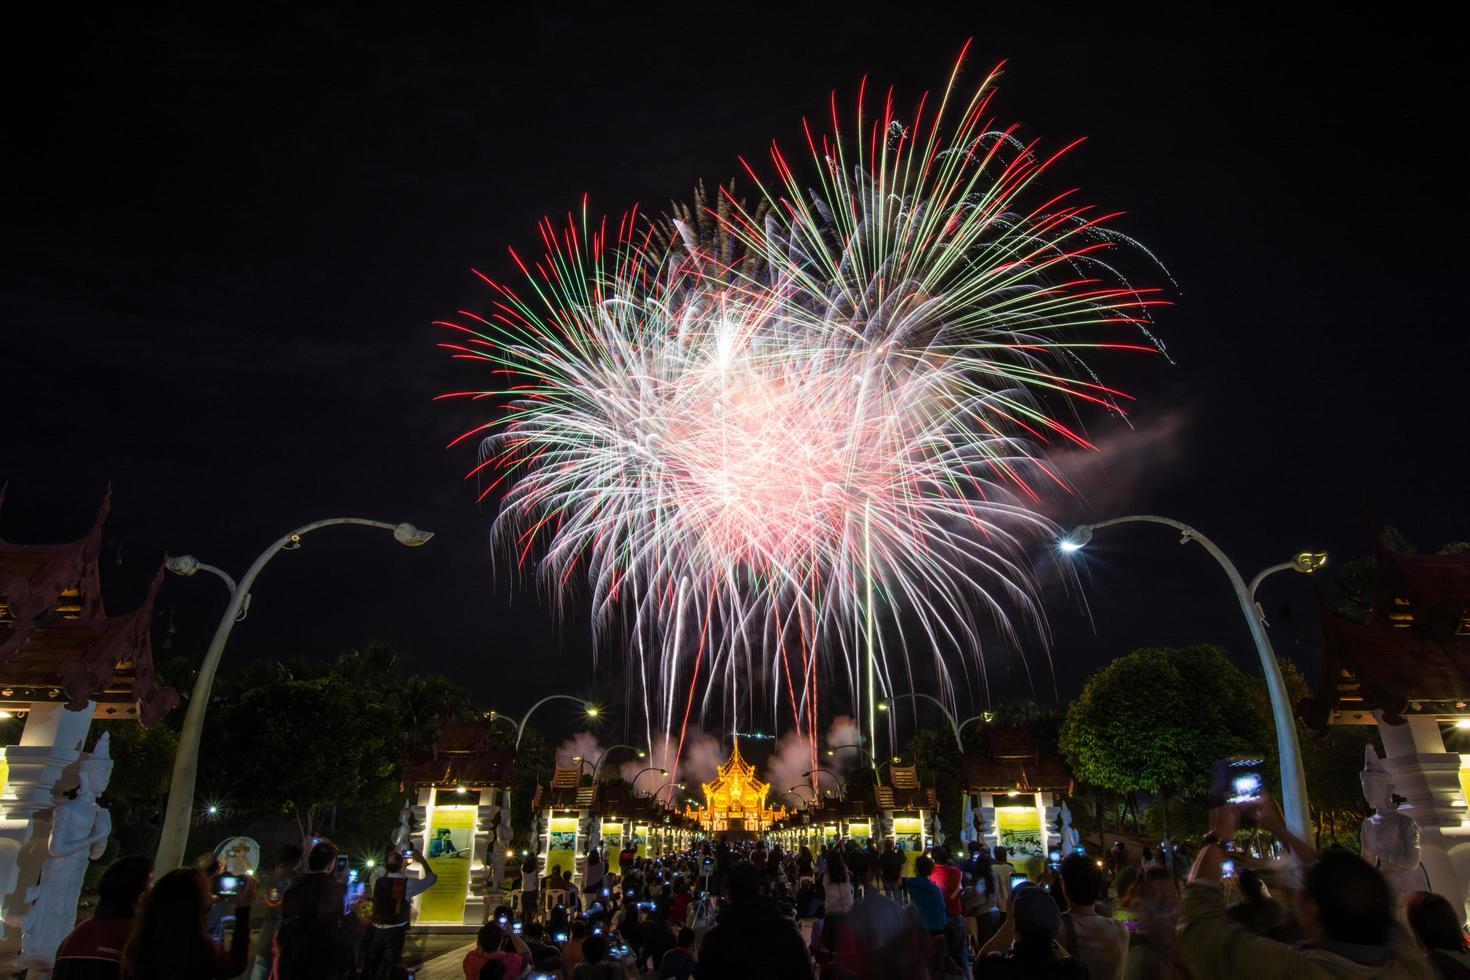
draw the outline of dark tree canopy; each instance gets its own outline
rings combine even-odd
[[[1227,659],[1221,648],[1202,645],[1183,648],[1147,648],[1122,657],[1095,674],[1069,709],[1061,729],[1060,746],[1078,780],[1115,792],[1136,790],[1187,795],[1202,794],[1207,787],[1210,765],[1217,759],[1237,752],[1261,752],[1263,731],[1247,677]]]

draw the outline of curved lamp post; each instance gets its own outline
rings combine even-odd
[[[640,759],[646,758],[648,752],[633,745],[625,743],[618,743],[608,747],[601,752],[593,763],[593,779],[596,784],[601,766],[606,757],[615,749],[626,748],[635,751]]]
[[[656,772],[664,776],[669,776],[669,771],[660,767],[653,766],[641,769],[629,783],[636,793],[636,784],[643,774],[649,772]],[[660,786],[660,790],[664,787]]]
[[[826,755],[830,757],[835,757],[838,751],[846,749],[857,749],[868,761],[870,766],[876,771],[878,767],[873,755],[861,745],[856,742],[847,744],[829,747],[826,751]]]
[[[902,696],[914,699],[922,698],[937,706],[950,724],[960,755],[964,754],[962,735],[964,728],[975,722],[988,722],[992,720],[993,716],[991,712],[983,712],[960,722],[942,701],[932,696],[918,692],[911,692]],[[888,711],[895,699],[890,698],[881,700],[877,704],[877,711]]]
[[[686,788],[686,784],[682,782],[675,782],[672,781],[661,784],[652,794],[652,798],[657,799],[658,795],[666,788],[675,786],[681,789]],[[670,809],[675,808],[672,799],[673,795],[671,792]],[[667,770],[658,770],[667,775]]]
[[[831,777],[837,785],[838,789],[845,799],[847,794],[846,785],[844,781],[832,770],[823,767],[819,767],[802,773],[803,777],[809,778],[818,773],[825,773]]]
[[[600,714],[599,707],[586,699],[564,694],[553,694],[542,698],[529,707],[518,723],[511,719],[492,710],[487,715],[492,724],[499,721],[504,721],[512,726],[516,732],[514,751],[518,753],[519,746],[528,723],[533,713],[543,705],[556,700],[567,700],[579,704],[589,718],[597,718]],[[512,790],[508,788],[503,791],[502,814],[502,825],[508,832],[512,832]],[[579,765],[583,761],[578,757]]]
[[[307,524],[282,536],[259,555],[238,583],[224,571],[187,555],[166,558],[166,567],[173,573],[187,577],[202,570],[221,578],[230,590],[230,601],[216,629],[196,678],[181,730],[155,864],[161,873],[182,864],[191,819],[203,725],[212,687],[225,646],[235,624],[245,618],[249,608],[251,587],[261,570],[279,551],[299,549],[303,535],[319,529],[335,525],[355,525],[390,530],[399,544],[415,548],[427,542],[433,535],[408,523],[397,524],[357,518],[332,518]]]
[[[1170,527],[1181,532],[1181,543],[1198,542],[1224,570],[1234,590],[1258,654],[1267,683],[1280,759],[1283,815],[1289,828],[1302,839],[1310,839],[1310,820],[1307,789],[1294,717],[1279,664],[1265,630],[1265,619],[1254,599],[1254,593],[1263,579],[1272,574],[1289,569],[1305,574],[1313,573],[1325,564],[1327,555],[1321,552],[1300,552],[1291,561],[1271,566],[1261,572],[1247,585],[1234,564],[1212,541],[1185,523],[1154,515],[1131,515],[1078,526],[1058,544],[1063,553],[1075,553],[1088,543],[1096,529],[1124,523],[1152,523]]]

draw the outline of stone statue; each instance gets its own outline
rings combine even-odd
[[[393,844],[395,849],[401,851],[407,847],[412,846],[412,827],[414,820],[412,798],[407,798],[400,812],[400,820],[393,836]]]
[[[1060,805],[1060,850],[1063,856],[1070,854],[1076,850],[1080,842],[1080,836],[1073,826],[1071,811],[1066,801],[1062,801]]]
[[[1415,821],[1395,808],[1392,801],[1394,784],[1371,743],[1365,747],[1365,763],[1361,775],[1364,797],[1375,812],[1364,820],[1361,827],[1362,857],[1378,868],[1402,901],[1414,892],[1428,889],[1427,880],[1421,868],[1420,831]]]
[[[83,755],[79,763],[79,782],[74,799],[61,802],[54,807],[38,884],[27,889],[25,896],[31,906],[22,920],[22,952],[18,965],[49,969],[53,963],[56,950],[75,922],[78,899],[89,862],[102,857],[112,830],[110,812],[96,803],[97,796],[107,788],[114,764],[109,755],[110,735],[104,733],[91,753]]]

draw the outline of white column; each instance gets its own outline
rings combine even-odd
[[[24,891],[38,880],[42,856],[40,847],[28,846],[43,840],[50,833],[50,813],[57,797],[77,785],[76,766],[96,708],[93,702],[81,711],[68,711],[63,704],[35,701],[30,707],[19,743],[1,749],[9,766],[8,782],[0,802],[0,925],[0,964],[8,964],[20,950],[20,928],[7,926],[5,920],[17,921],[27,910]]]

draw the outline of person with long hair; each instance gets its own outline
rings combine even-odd
[[[234,898],[235,918],[229,949],[222,948],[207,934],[206,917],[218,879],[211,879],[195,868],[180,868],[163,875],[146,895],[121,959],[120,980],[217,980],[238,976],[248,965],[250,935],[250,907],[257,889],[254,877],[244,877]]]
[[[1435,893],[1419,891],[1409,896],[1406,903],[1406,918],[1418,943],[1442,980],[1470,980],[1470,954],[1467,950],[1466,937],[1460,926],[1454,909],[1446,898]]]
[[[828,854],[825,868],[821,877],[824,893],[824,914],[828,916],[844,914],[850,911],[854,904],[854,890],[846,864],[839,850],[834,847]]]

